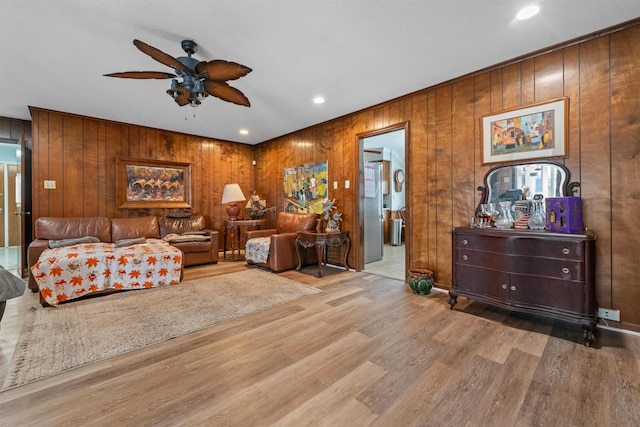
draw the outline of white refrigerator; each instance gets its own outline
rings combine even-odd
[[[384,232],[383,219],[383,200],[381,176],[382,166],[381,162],[371,162],[365,161],[364,166],[364,264],[376,261],[381,260],[383,256]]]

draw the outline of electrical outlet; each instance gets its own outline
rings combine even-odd
[[[56,181],[54,180],[45,180],[44,183],[44,189],[56,189]]]
[[[333,186],[334,189],[338,189],[338,181],[334,181]]]
[[[616,321],[620,321],[620,310],[616,310],[605,308],[598,308],[598,317],[604,319]]]

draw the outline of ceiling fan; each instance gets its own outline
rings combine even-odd
[[[249,73],[253,69],[240,64],[223,60],[199,61],[191,56],[199,49],[197,43],[192,40],[182,40],[181,46],[188,56],[175,58],[137,39],[132,42],[138,49],[157,61],[174,69],[176,74],[152,71],[134,71],[113,73],[103,75],[110,77],[141,79],[173,79],[167,93],[181,106],[189,105],[196,108],[206,96],[211,95],[228,102],[249,107],[250,103],[247,97],[239,90],[229,85],[226,81],[238,79]]]

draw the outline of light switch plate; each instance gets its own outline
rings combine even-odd
[[[336,181],[334,181],[333,185],[333,189],[338,189],[338,182]]]
[[[351,188],[350,187],[350,182],[351,181],[347,180],[345,182],[345,189]]]

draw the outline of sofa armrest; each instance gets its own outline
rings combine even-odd
[[[246,239],[248,240],[252,238],[265,237],[271,236],[272,235],[276,235],[277,231],[276,229],[265,229],[263,230],[249,230],[245,232],[246,234]]]
[[[27,251],[27,256],[28,264],[29,268],[35,264],[36,264],[40,256],[44,250],[49,248],[49,239],[36,239],[29,244]],[[29,276],[28,285],[29,289],[33,292],[38,292],[38,286],[33,276],[29,270]]]
[[[297,232],[289,232],[287,233],[283,233],[271,235],[270,240],[269,257],[267,261],[268,268],[275,272],[279,272],[294,268],[297,264],[297,258],[295,244],[295,240],[297,236]]]

